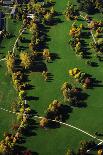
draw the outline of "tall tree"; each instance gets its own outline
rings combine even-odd
[[[15,55],[13,53],[9,52],[8,51],[8,55],[6,57],[6,62],[7,68],[9,73],[12,73],[14,71],[15,63]]]
[[[30,67],[32,63],[32,61],[30,55],[26,52],[21,52],[20,54],[20,58],[22,67],[24,67],[26,69]]]

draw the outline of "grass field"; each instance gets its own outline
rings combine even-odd
[[[60,90],[61,85],[66,81],[71,82],[71,78],[68,75],[68,71],[70,68],[77,67],[86,72],[92,75],[98,80],[102,80],[103,78],[103,64],[98,62],[96,59],[96,62],[99,63],[99,67],[88,67],[85,62],[85,60],[81,60],[78,56],[77,58],[68,43],[69,38],[68,33],[72,22],[66,22],[63,15],[59,17],[60,18],[62,22],[57,24],[51,28],[48,34],[51,40],[51,41],[47,42],[51,52],[55,53],[58,55],[59,59],[57,59],[52,63],[47,64],[48,68],[48,70],[53,76],[53,80],[50,81],[52,82],[45,82],[41,74],[39,73],[31,73],[30,77],[31,83],[35,88],[32,90],[30,90],[29,95],[34,96],[39,98],[36,100],[30,101],[30,104],[33,109],[41,116],[45,115],[45,111],[52,100],[57,99],[61,99],[62,97]],[[51,129],[46,131],[39,128],[36,129],[36,135],[34,136],[28,137],[25,146],[36,152],[41,155],[61,155],[65,154],[66,149],[69,145],[73,149],[77,149],[80,141],[85,140],[92,139],[82,133],[76,131],[72,129],[66,127],[61,127],[57,129]],[[90,90],[85,90],[89,96],[86,102],[87,102],[87,107],[85,108],[74,108],[67,122],[88,132],[94,135],[96,131],[102,132],[102,115],[103,111],[102,106],[103,108],[102,101],[102,95],[103,91],[102,86],[102,82],[100,87],[95,87],[94,89]],[[56,2],[56,7],[55,7],[57,11],[62,13],[65,9],[67,1],[68,0],[66,0],[61,2],[57,1]],[[95,58],[95,57],[91,58],[94,62]],[[94,18],[95,18],[99,16],[97,14]],[[73,84],[75,85],[75,83],[73,80]],[[89,42],[89,39],[86,41]],[[92,57],[94,54],[93,52]]]
[[[31,72],[29,77],[30,83],[34,88],[28,91],[28,96],[31,96],[31,98],[28,102],[31,108],[36,111],[39,116],[45,116],[45,111],[50,103],[56,98],[62,102],[63,98],[60,89],[62,84],[66,81],[76,86],[76,82],[69,77],[68,70],[71,68],[78,67],[83,71],[91,75],[98,80],[103,81],[103,63],[98,61],[95,57],[93,52],[91,49],[92,55],[92,60],[98,63],[98,67],[92,67],[86,65],[86,60],[80,58],[76,56],[74,52],[71,48],[68,43],[69,39],[70,39],[68,33],[73,22],[67,22],[62,14],[56,18],[59,18],[61,22],[51,27],[48,33],[48,37],[51,39],[48,43],[48,46],[51,52],[51,53],[55,53],[58,57],[51,63],[47,63],[48,72],[53,76],[49,82],[45,82],[40,72]],[[45,130],[40,128],[37,120],[37,124],[29,136],[25,136],[26,140],[23,146],[33,151],[35,155],[64,155],[68,147],[74,150],[77,150],[80,140],[92,140],[92,138],[76,130],[69,127],[63,126],[59,128]],[[97,86],[92,89],[88,90],[83,90],[89,95],[86,101],[87,107],[83,108],[73,108],[66,122],[67,123],[75,126],[94,135],[96,131],[103,133],[103,123],[102,119],[103,107],[103,83],[101,82],[99,86]],[[4,65],[2,62],[0,71],[1,75],[0,81],[1,85],[0,94],[0,102],[5,108],[9,109],[12,102],[11,101],[15,98],[15,94],[14,90],[10,81],[10,77],[6,74],[6,70]],[[9,128],[12,123],[12,119],[14,119],[13,114],[8,114],[5,112],[1,112],[0,117],[1,126],[0,127],[0,137],[4,131]],[[4,57],[6,52],[11,49],[15,40],[14,38],[9,41],[5,39],[2,43],[2,48],[1,50],[3,54],[0,55],[0,58]],[[68,0],[61,1],[57,0],[56,3],[55,8],[57,12],[62,13],[64,12],[66,5]],[[11,31],[15,32],[15,37],[18,33],[18,30],[21,23],[11,23]],[[97,13],[93,18],[97,19],[100,17]],[[78,24],[82,23],[86,25],[85,21],[79,21]],[[30,40],[30,34],[25,36]],[[88,44],[91,38],[89,39],[85,39]],[[23,46],[27,47],[27,43]],[[26,47],[25,50],[29,50]],[[4,93],[6,96],[4,97]],[[103,137],[100,138],[103,139]]]
[[[12,106],[13,103],[16,99],[17,95],[15,90],[12,84],[10,75],[7,72],[6,62],[5,61],[1,61],[0,64],[0,108],[3,108],[7,110],[12,110],[11,106]],[[19,23],[14,23],[10,20],[8,20],[8,29],[14,36],[13,38],[9,39],[4,39],[2,42],[0,49],[0,59],[4,58],[8,52],[10,50],[11,50],[13,45],[15,41],[17,36],[18,36],[18,32],[21,25],[20,21]],[[1,139],[2,141],[4,132],[9,132],[11,131],[11,127],[15,121],[16,120],[16,116],[14,114],[10,113],[9,113],[5,111],[0,110],[0,141]]]

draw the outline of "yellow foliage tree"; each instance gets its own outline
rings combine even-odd
[[[7,68],[9,73],[12,73],[14,71],[15,61],[15,57],[13,53],[9,52],[8,51],[8,55],[6,57],[6,62]]]
[[[45,127],[48,123],[48,119],[44,117],[40,120],[40,125],[41,127]]]
[[[26,69],[30,67],[32,63],[32,61],[30,55],[26,52],[21,52],[20,54],[20,58],[22,67],[24,67]]]

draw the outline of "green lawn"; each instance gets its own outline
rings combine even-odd
[[[16,93],[15,89],[14,89],[12,84],[10,75],[7,72],[6,66],[5,62],[1,61],[3,62],[0,62],[0,108],[3,108],[7,110],[11,110],[12,112],[12,108],[11,107],[13,103],[16,99],[16,95],[17,97]],[[0,141],[3,137],[3,133],[6,132],[11,132],[11,124],[12,126],[15,121],[16,117],[16,115],[15,114],[9,113],[0,109]]]
[[[13,87],[10,75],[7,72],[6,64],[5,61],[1,61],[0,64],[0,108],[4,108],[8,110],[12,110],[11,106],[12,106],[13,103],[16,99],[17,95],[15,89]],[[0,59],[4,57],[5,57],[9,50],[11,50],[16,39],[18,35],[20,26],[21,26],[21,22],[15,22],[17,23],[11,22],[13,21],[9,19],[8,22],[8,28],[9,32],[11,32],[14,36],[14,37],[10,39],[6,39],[6,37],[2,42],[0,49]],[[14,122],[15,122],[16,118],[15,114],[13,114],[0,110],[0,140],[4,139],[3,138],[3,133],[6,132],[11,132],[11,127]]]
[[[8,15],[7,18],[8,18],[7,21],[7,26],[6,26],[8,31],[13,35],[13,37],[9,39],[5,38],[5,40],[4,38],[1,44],[0,53],[0,59],[4,57],[5,57],[5,56],[8,52],[9,51],[12,49],[17,37],[19,33],[19,30],[21,26],[21,22],[19,21],[20,22],[17,21],[13,22],[13,20],[9,19]]]
[[[82,60],[78,57],[75,56],[75,54],[71,48],[68,44],[69,37],[68,34],[72,22],[69,22],[65,21],[64,16],[60,16],[61,21],[64,21],[52,27],[51,28],[48,34],[51,39],[51,40],[48,44],[51,52],[53,53],[57,53],[60,58],[61,59],[56,59],[53,63],[49,63],[47,64],[48,70],[53,76],[53,80],[50,82],[45,82],[41,74],[42,73],[31,73],[30,76],[31,83],[35,88],[29,91],[29,95],[32,96],[39,97],[39,99],[30,101],[30,104],[33,110],[34,109],[41,116],[45,115],[45,111],[50,103],[55,99],[62,100],[62,95],[60,91],[60,88],[62,84],[66,81],[71,82],[71,80],[75,86],[75,81],[71,79],[68,75],[68,71],[70,68],[77,67],[81,69],[83,71],[90,74],[95,78],[98,80],[102,80],[103,78],[103,63],[99,63],[97,59],[96,61],[99,65],[99,67],[91,67],[87,66],[85,62],[87,60]],[[28,137],[25,146],[34,151],[38,152],[39,155],[64,155],[67,147],[71,146],[74,150],[78,148],[78,145],[81,140],[90,140],[91,138],[82,133],[66,127],[61,127],[57,129],[51,129],[46,131],[42,129],[38,128],[35,132],[37,132],[35,136]],[[103,108],[103,101],[102,103],[103,98],[102,93],[103,93],[102,82],[100,87],[96,87],[90,90],[84,90],[89,96],[87,100],[86,99],[87,107],[85,108],[73,108],[73,110],[69,118],[66,122],[71,124],[84,130],[92,134],[93,136],[96,131],[101,132],[103,132],[102,118]],[[62,12],[65,10],[66,4],[68,0],[63,1],[59,2],[59,1],[60,0],[56,1],[56,9],[58,12]],[[92,58],[93,62],[95,60],[94,53],[92,53]],[[89,44],[90,39],[86,39],[86,40]],[[79,20],[78,24],[82,23],[80,21]],[[84,21],[83,23],[86,24]],[[95,19],[97,15],[96,14]]]
[[[60,18],[62,22],[55,25],[51,27],[49,32],[47,33],[51,40],[48,42],[48,46],[51,52],[57,54],[59,58],[55,59],[52,63],[47,63],[48,72],[52,74],[52,78],[50,82],[45,82],[40,72],[31,72],[29,77],[30,83],[34,88],[28,91],[28,96],[31,96],[32,100],[28,101],[28,102],[32,109],[36,111],[39,116],[45,116],[45,111],[50,103],[55,99],[62,101],[63,98],[60,89],[62,84],[66,81],[72,83],[76,86],[76,82],[69,77],[68,72],[69,68],[78,67],[83,71],[90,74],[95,78],[102,81],[103,77],[103,63],[96,60],[94,56],[94,53],[91,49],[92,55],[92,60],[97,62],[100,65],[97,67],[93,67],[87,66],[85,60],[81,59],[82,58],[76,56],[74,52],[71,48],[68,43],[69,37],[68,33],[73,22],[68,22],[65,20],[63,14],[57,18]],[[41,129],[37,124],[37,128],[34,129],[32,134],[26,138],[26,142],[22,145],[30,149],[34,152],[36,152],[40,155],[64,155],[68,147],[72,148],[73,150],[77,149],[81,140],[93,140],[90,137],[74,129],[64,126],[59,127],[61,128],[49,129]],[[90,90],[85,90],[83,91],[89,95],[86,101],[88,107],[82,108],[73,108],[72,112],[68,115],[70,115],[66,122],[79,128],[84,130],[93,135],[97,131],[103,133],[102,112],[103,114],[103,101],[102,103],[103,97],[103,86],[102,82],[100,87],[96,87]],[[1,63],[1,77],[0,81],[1,85],[0,94],[0,102],[5,108],[10,109],[10,106],[16,95],[14,90],[12,86],[11,79],[7,73],[6,75],[6,70],[4,65],[5,64]],[[0,136],[6,130],[4,129],[8,129],[14,120],[14,114],[9,114],[5,112],[1,112],[0,117],[1,126],[0,127]],[[0,52],[2,51],[1,58],[7,53],[7,51],[11,49],[14,42],[16,38],[15,37],[9,40],[5,39],[2,43],[2,48]],[[68,0],[62,1],[57,0],[55,7],[56,11],[63,13],[65,9]],[[21,24],[20,22],[13,23],[10,19],[9,28],[14,33],[16,37]],[[31,38],[31,34],[25,34],[24,36],[29,39]],[[94,17],[95,19],[99,18],[98,13]],[[23,43],[24,48],[27,47],[27,43]],[[86,42],[89,43],[91,39],[86,39]],[[78,24],[82,22],[86,25],[86,23],[82,21],[79,21]],[[23,50],[28,50],[27,48]]]

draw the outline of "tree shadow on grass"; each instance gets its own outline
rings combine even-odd
[[[30,84],[27,84],[24,89],[25,90],[31,90],[35,88],[36,87]]]
[[[61,116],[61,121],[65,122],[69,117],[71,112],[73,111],[73,108],[71,106],[65,105],[62,104],[60,108],[59,112]]]
[[[68,106],[69,105],[64,105],[62,104],[59,110],[58,115],[58,120],[56,120],[58,121],[54,120],[54,116],[50,116],[51,114],[46,117],[49,119],[52,119],[50,120],[49,121],[47,125],[47,128],[53,129],[60,128],[61,127],[61,123],[60,125],[59,121],[62,122],[60,121],[64,122],[68,119],[70,115],[69,115],[72,111],[73,110],[72,107]],[[51,118],[49,118],[49,117],[50,117]]]
[[[92,82],[91,88],[98,87],[103,87],[103,84],[100,84],[103,82],[101,80],[97,80],[94,78],[92,78],[93,84]]]
[[[29,39],[25,38],[23,38],[22,43],[30,43],[31,41]]]
[[[14,149],[14,152],[12,152],[16,155],[22,155],[26,154],[27,150],[29,152],[29,150],[25,147],[20,145],[16,145]],[[39,155],[37,152],[31,151],[30,152],[31,154],[34,155]]]
[[[64,122],[69,118],[70,114],[72,111],[73,110],[71,106],[61,104],[60,108],[59,108],[58,112],[54,113],[56,112],[48,112],[46,118],[47,116],[47,118],[49,121],[47,127],[50,128],[54,128],[52,129],[59,128],[61,126],[59,122],[60,121]],[[56,120],[54,119],[57,118]]]
[[[59,55],[56,53],[50,53],[52,61],[55,61],[56,59],[60,59]]]
[[[88,77],[91,79],[91,83],[89,88],[92,89],[96,87],[103,87],[102,81],[101,80],[97,80],[97,79],[92,77],[92,75],[88,74],[87,73],[87,77]]]
[[[81,38],[89,39],[91,34],[89,33],[91,32],[82,32],[81,34]]]
[[[39,125],[34,119],[30,118],[29,120],[29,124],[27,128],[23,131],[23,135],[28,137],[35,136],[37,135],[35,131],[36,130],[38,129],[38,125]]]
[[[60,126],[61,126],[59,122],[53,121],[49,121],[47,127],[48,128],[53,129],[60,128]]]
[[[23,51],[28,49],[30,47],[22,46],[18,46],[21,48],[19,49]]]
[[[55,5],[55,2],[47,2],[44,6],[47,8],[51,7]],[[42,0],[38,0],[40,1]]]
[[[43,40],[41,40],[39,45],[38,46],[36,50],[38,51],[42,51],[44,49],[48,48],[48,43],[47,42],[51,41],[51,38],[47,36],[43,36],[45,37],[41,39]]]
[[[88,94],[81,90],[83,89],[79,88],[76,88],[77,91],[75,93],[74,89],[72,93],[71,100],[70,99],[69,104],[73,107],[83,108],[87,107],[87,105],[86,101],[89,96]]]
[[[53,79],[53,74],[51,73],[47,73],[47,75],[48,79],[45,81],[49,82],[53,81],[54,77]]]
[[[98,67],[99,66],[97,62],[91,62],[91,67]]]
[[[54,26],[58,24],[65,22],[60,19],[61,18],[54,17],[51,21],[46,23],[46,24],[50,26]]]
[[[40,62],[35,62],[33,66],[32,64],[31,71],[34,72],[40,72],[47,71],[47,67],[45,63],[43,62],[42,62],[38,61]]]
[[[37,101],[39,100],[39,97],[33,96],[27,96],[24,98],[28,101],[34,100]]]

